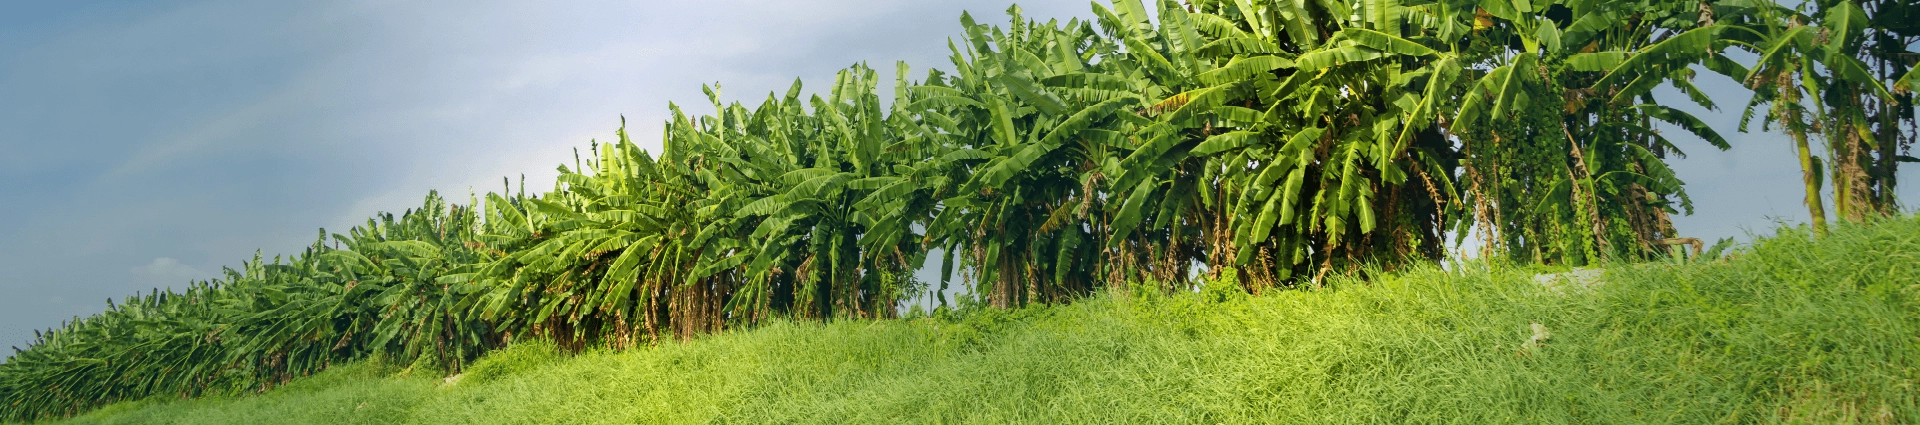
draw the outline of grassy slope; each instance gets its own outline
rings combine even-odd
[[[254,398],[127,403],[78,418],[69,423],[361,423],[1012,422],[1611,423],[1813,422],[1920,423],[1920,219],[1906,218],[1867,228],[1846,229],[1817,242],[1791,232],[1763,241],[1731,262],[1684,266],[1648,265],[1612,269],[1597,288],[1558,294],[1534,282],[1529,271],[1507,267],[1463,273],[1418,269],[1366,285],[1346,284],[1324,291],[1282,291],[1257,298],[1217,293],[1158,298],[1099,297],[1072,305],[1007,312],[981,311],[964,318],[778,325],[649,349],[557,357],[538,344],[524,344],[490,356],[452,386],[431,378],[392,377],[373,364],[342,368]],[[1524,348],[1532,321],[1547,325],[1553,337],[1540,348]]]

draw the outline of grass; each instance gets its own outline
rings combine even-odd
[[[396,418],[405,417],[414,406],[434,395],[436,381],[432,379],[396,377],[391,374],[391,369],[375,362],[363,362],[331,369],[327,372],[304,378],[264,394],[250,397],[210,397],[188,400],[176,400],[163,397],[112,405],[64,422],[90,424],[246,424],[283,423],[345,424],[377,424],[394,423]]]
[[[1172,296],[1099,296],[1069,305],[872,322],[782,323],[647,349],[562,355],[536,341],[491,354],[452,383],[435,377],[407,377],[375,363],[339,368],[259,396],[236,399],[154,400],[117,405],[66,421],[71,424],[272,423],[1037,423],[1920,423],[1920,220],[1910,217],[1843,229],[1816,241],[1791,228],[1736,253],[1730,261],[1613,267],[1592,288],[1542,286],[1526,268],[1481,264],[1402,271],[1369,283],[1339,282],[1321,291],[1277,291],[1260,297],[1215,290]],[[1543,324],[1551,337],[1534,345],[1532,323]]]

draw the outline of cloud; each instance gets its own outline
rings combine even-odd
[[[192,281],[208,279],[214,276],[196,268],[180,263],[177,259],[166,257],[159,257],[152,260],[149,264],[131,268],[129,271],[138,282],[154,287],[160,287],[177,286]]]

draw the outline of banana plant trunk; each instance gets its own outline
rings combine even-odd
[[[1816,234],[1821,235],[1826,234],[1826,220],[1824,206],[1820,196],[1821,184],[1821,173],[1811,153],[1807,136],[1804,130],[1798,129],[1790,129],[1793,135],[1798,156],[1803,173],[1803,182],[1805,186],[1805,204],[1807,205]]]

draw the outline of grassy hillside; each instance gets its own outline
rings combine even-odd
[[[260,396],[239,399],[157,400],[120,404],[65,422],[76,424],[165,423],[768,423],[980,422],[984,423],[1920,423],[1920,220],[1909,217],[1866,227],[1843,228],[1818,241],[1791,229],[1737,252],[1727,261],[1614,267],[1593,285],[1541,284],[1534,269],[1482,264],[1405,271],[1369,283],[1337,282],[1328,289],[1248,295],[1219,291],[1163,296],[1106,294],[1074,304],[1007,311],[981,309],[933,318],[777,324],[651,348],[561,356],[542,343],[523,343],[489,355],[451,382],[371,362],[338,368]],[[1542,324],[1551,337],[1534,345],[1532,323]]]
[[[1794,138],[1812,223],[1821,230],[1827,190],[1838,223],[1896,214],[1892,189],[1915,125],[1910,48],[1920,37],[1913,0],[1821,1],[1792,9],[1776,2],[1671,0],[1494,2],[1119,0],[1091,4],[1087,20],[1032,17],[1011,6],[1002,27],[963,13],[948,65],[848,66],[827,85],[795,85],[755,103],[727,102],[717,86],[702,87],[709,104],[671,106],[657,149],[642,149],[623,128],[558,170],[552,190],[506,187],[462,202],[431,195],[415,210],[378,216],[284,256],[258,256],[209,280],[136,294],[42,333],[0,365],[0,420],[62,419],[121,401],[251,393],[370,357],[459,371],[512,340],[548,339],[563,347],[639,347],[724,334],[691,346],[586,356],[502,377],[411,394],[409,414],[515,418],[489,406],[535,406],[544,414],[687,419],[1013,419],[1226,420],[1316,415],[1357,420],[1635,415],[1652,421],[1803,412],[1768,410],[1783,402],[1873,415],[1909,405],[1882,397],[1908,374],[1891,360],[1905,353],[1903,282],[1877,277],[1831,289],[1836,276],[1874,267],[1797,263],[1806,248],[1775,248],[1778,259],[1678,271],[1618,270],[1601,293],[1544,295],[1523,269],[1447,274],[1406,265],[1444,260],[1446,234],[1487,234],[1486,256],[1522,263],[1581,266],[1659,261],[1691,201],[1668,159],[1680,155],[1667,135],[1689,133],[1723,150],[1734,146],[1713,128],[1649,91],[1666,83],[1707,109],[1727,94]],[[1221,295],[1081,301],[1141,279],[1183,294],[1204,288],[1192,269],[1238,267],[1234,286],[1267,293],[1371,266],[1399,269],[1395,278],[1246,300]],[[901,321],[898,306],[927,289],[915,276],[939,252],[942,271],[970,274],[981,304],[1004,308],[1076,303],[1070,307]],[[1749,83],[1753,95],[1703,92],[1686,81],[1702,69]],[[1857,262],[1867,243],[1840,238],[1825,261]],[[1543,347],[1519,348],[1537,322],[1562,336]],[[1812,332],[1845,314],[1875,315],[1833,332]],[[779,318],[843,323],[756,329]],[[1820,272],[1785,276],[1767,267]]]

